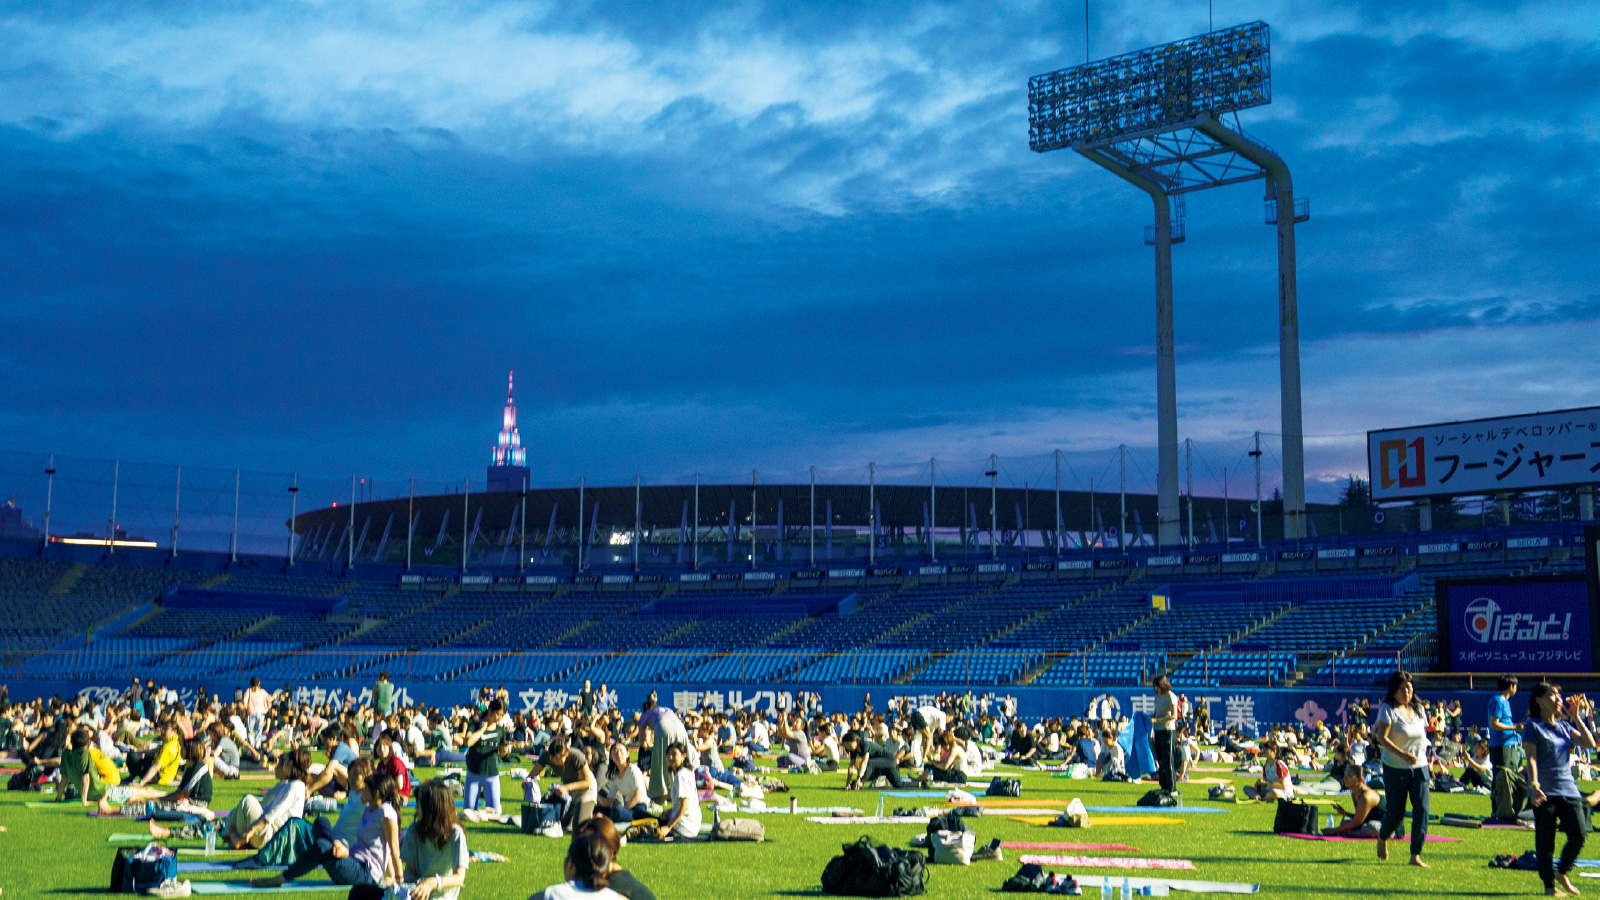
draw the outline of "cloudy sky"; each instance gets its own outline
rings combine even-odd
[[[1085,59],[1081,3],[828,4],[563,2],[203,3],[120,2],[0,4],[0,448],[268,470],[481,479],[511,368],[535,482],[778,473],[1003,456],[1154,444],[1153,281],[1144,195],[1071,153],[1027,150],[1026,77]],[[1216,1],[1217,26],[1261,18],[1273,26],[1274,104],[1244,114],[1245,127],[1284,155],[1314,216],[1298,233],[1306,419],[1313,500],[1346,472],[1362,470],[1365,429],[1597,403],[1600,347],[1600,7],[1578,3]],[[1187,242],[1175,250],[1180,428],[1226,464],[1252,431],[1278,432],[1275,252],[1256,183],[1190,196]],[[1097,58],[1205,31],[1203,2],[1093,2],[1088,49]]]

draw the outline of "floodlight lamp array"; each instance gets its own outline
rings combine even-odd
[[[1270,31],[1266,23],[1257,21],[1029,78],[1030,148],[1038,152],[1100,144],[1177,127],[1207,113],[1217,118],[1226,113],[1270,103]]]

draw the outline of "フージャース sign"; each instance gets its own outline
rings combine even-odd
[[[1474,581],[1440,581],[1436,588],[1441,658],[1453,672],[1592,672],[1595,655],[1591,627],[1591,598],[1588,584],[1582,578],[1533,578]]]
[[[1544,489],[1600,482],[1600,406],[1542,413],[1374,431],[1368,433],[1369,481],[1373,501],[1383,501],[1443,495],[1461,495]]]

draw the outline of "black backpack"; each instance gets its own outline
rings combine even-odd
[[[930,817],[927,827],[927,833],[931,839],[933,835],[940,831],[959,832],[968,832],[973,830],[966,821],[967,817],[953,810],[939,814]]]
[[[1181,796],[1174,792],[1170,793],[1160,789],[1150,790],[1138,800],[1136,805],[1142,807],[1163,807],[1168,808],[1181,806]]]
[[[824,892],[835,895],[870,897],[897,897],[919,895],[925,892],[926,880],[925,857],[919,852],[875,844],[870,837],[862,836],[855,843],[842,845],[842,853],[831,860],[821,874],[821,885]]]
[[[1044,892],[1050,877],[1042,867],[1036,864],[1024,864],[1018,872],[1006,880],[1002,885],[1001,890],[1007,892]]]
[[[1279,800],[1277,806],[1273,828],[1275,834],[1317,834],[1317,807],[1301,802]]]
[[[1021,779],[996,777],[991,780],[986,792],[986,796],[1020,797],[1021,791]]]
[[[27,766],[21,771],[13,774],[8,780],[7,789],[11,791],[17,791],[36,790],[38,781],[44,776],[44,767],[35,764]]]

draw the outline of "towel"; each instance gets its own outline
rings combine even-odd
[[[1282,833],[1278,836],[1304,840],[1340,842],[1377,841],[1375,837],[1370,838],[1328,835],[1315,835],[1295,833]],[[1429,842],[1462,842],[1461,838],[1428,834],[1424,839]],[[1396,836],[1389,839],[1393,841],[1408,841],[1410,837]]]
[[[1084,888],[1099,887],[1115,889],[1125,883],[1136,889],[1160,885],[1172,890],[1199,893],[1235,893],[1246,894],[1259,892],[1260,884],[1252,884],[1156,878],[1136,878],[1120,876],[1084,875],[1076,875],[1072,876],[1079,886]]]
[[[1134,852],[1138,852],[1136,848],[1123,844],[1108,843],[1106,844],[1088,843],[1035,842],[1002,842],[1000,846],[1004,849],[1045,850],[1112,850]]]
[[[858,825],[873,824],[921,824],[926,825],[929,821],[928,817],[918,816],[815,816],[808,817],[806,821],[824,824],[854,824]]]
[[[1134,857],[1116,858],[1027,854],[1019,858],[1022,864],[1035,864],[1043,866],[1062,866],[1073,867],[1078,866],[1108,868],[1139,869],[1190,870],[1197,868],[1191,861],[1179,859],[1139,858]]]

